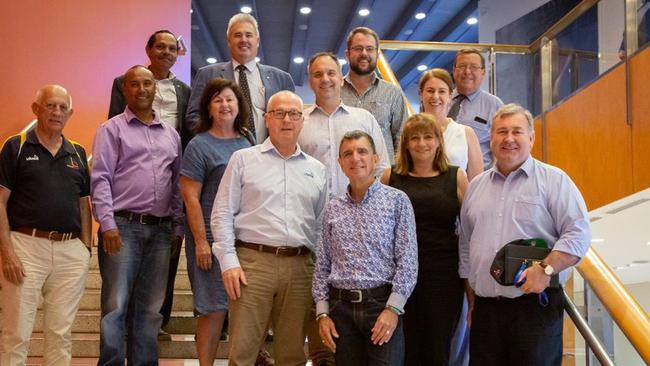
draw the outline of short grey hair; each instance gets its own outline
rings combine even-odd
[[[36,93],[35,102],[41,104],[45,95],[51,93],[55,90],[58,90],[66,94],[68,101],[68,108],[72,110],[72,98],[70,94],[63,86],[55,84],[49,84],[51,85],[46,85],[40,88]]]
[[[499,108],[495,113],[493,120],[494,121],[501,118],[506,117],[517,114],[520,114],[526,118],[528,126],[530,132],[534,132],[534,124],[533,117],[529,110],[526,109],[520,105],[515,103],[509,103],[511,104],[506,104]]]
[[[260,37],[259,36],[259,32],[257,20],[253,16],[249,14],[243,13],[238,13],[231,17],[228,23],[227,32],[227,37],[229,36],[231,28],[238,23],[248,23],[254,26],[256,36]]]

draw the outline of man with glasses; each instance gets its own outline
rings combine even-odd
[[[327,167],[328,179],[328,186],[331,198],[346,192],[349,181],[339,165],[337,160],[339,153],[339,142],[346,132],[354,130],[361,130],[371,135],[376,143],[379,162],[375,170],[375,175],[380,176],[384,169],[391,166],[381,129],[372,114],[364,109],[349,106],[342,103],[341,96],[341,89],[343,80],[339,62],[334,54],[327,52],[319,52],[310,59],[308,66],[309,84],[315,95],[315,102],[313,106],[305,110],[305,126],[298,141],[304,151],[317,159]]]
[[[69,365],[71,361],[71,327],[83,293],[90,255],[91,238],[90,181],[85,151],[82,146],[64,137],[62,131],[73,112],[71,97],[62,86],[48,85],[40,89],[31,108],[37,119],[37,126],[28,132],[11,137],[4,143],[0,157],[0,253],[2,272],[0,283],[2,289],[1,302],[3,317],[0,365],[24,365],[38,307],[42,296],[45,316],[43,330],[46,346],[43,351],[43,365]]]
[[[347,46],[345,54],[349,64],[349,72],[344,78],[343,86],[341,90],[341,97],[344,104],[368,110],[376,119],[381,129],[388,154],[389,161],[394,161],[394,157],[400,137],[402,125],[407,116],[404,99],[399,88],[379,78],[376,74],[376,68],[379,51],[379,38],[375,31],[366,27],[357,27],[350,32],[347,39]]]
[[[236,81],[242,91],[246,104],[251,112],[249,121],[246,121],[246,126],[255,136],[258,143],[263,142],[268,135],[263,116],[269,97],[282,90],[295,91],[295,86],[290,74],[272,66],[261,64],[257,58],[260,41],[258,25],[256,19],[250,14],[240,13],[233,16],[229,21],[227,31],[227,39],[231,60],[206,66],[199,69],[193,81],[187,116],[188,123],[194,126],[198,124],[199,114],[199,103],[205,87],[208,81],[214,78],[223,78]]]
[[[472,127],[477,135],[483,156],[484,169],[489,169],[493,164],[492,154],[490,150],[490,131],[493,116],[497,109],[503,105],[501,99],[481,89],[481,84],[485,76],[485,60],[483,56],[478,50],[471,48],[459,50],[454,59],[454,67],[453,74],[456,86],[452,94],[452,104],[448,116],[459,123]]]
[[[303,151],[297,142],[304,120],[302,114],[303,104],[301,98],[289,91],[281,91],[270,98],[264,118],[270,135],[263,143],[234,153],[231,158],[221,181],[211,216],[211,226],[214,238],[213,251],[221,267],[224,285],[229,298],[230,326],[229,365],[253,365],[271,319],[274,331],[274,358],[277,365],[292,365],[305,364],[304,342],[311,304],[311,283],[314,266],[312,255],[320,238],[322,214],[327,200],[325,167]]]

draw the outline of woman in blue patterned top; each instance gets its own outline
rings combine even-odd
[[[405,305],[404,324],[406,365],[448,365],[451,340],[462,309],[464,285],[458,274],[458,237],[456,233],[456,223],[462,200],[468,181],[464,171],[456,166],[450,166],[446,156],[443,135],[433,116],[424,113],[414,115],[406,121],[401,138],[395,167],[384,172],[382,182],[405,192],[412,203],[415,215],[418,247],[418,277],[416,287]]]
[[[200,105],[200,122],[197,129],[198,134],[190,141],[183,155],[181,174],[181,191],[186,209],[186,234],[185,245],[188,273],[193,293],[194,313],[198,318],[196,332],[196,344],[200,365],[212,365],[216,354],[228,304],[219,264],[211,252],[212,236],[210,229],[210,216],[214,200],[224,171],[233,152],[251,146],[255,141],[244,125],[248,119],[249,111],[239,88],[234,82],[224,79],[213,79],[205,86]]]

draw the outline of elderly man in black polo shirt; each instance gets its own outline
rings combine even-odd
[[[71,361],[71,327],[83,292],[90,254],[91,216],[89,200],[89,175],[85,152],[82,146],[65,138],[61,133],[72,112],[72,98],[62,86],[48,85],[39,90],[32,109],[37,118],[36,129],[9,138],[5,143],[0,154],[0,253],[2,269],[2,310],[4,314],[0,365],[24,365],[39,300],[42,295],[45,315],[43,363],[47,365],[69,365]]]

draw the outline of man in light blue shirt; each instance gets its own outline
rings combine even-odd
[[[483,56],[477,49],[460,49],[455,56],[453,74],[456,87],[452,93],[452,104],[448,116],[457,122],[472,127],[477,135],[483,156],[485,171],[493,165],[493,158],[490,149],[490,131],[493,117],[497,109],[503,105],[501,99],[481,89],[481,84],[485,76],[485,60]]]
[[[229,297],[230,321],[230,365],[253,365],[270,319],[274,328],[275,363],[282,365],[304,364],[306,360],[303,347],[311,304],[311,282],[314,266],[311,254],[315,253],[321,230],[321,217],[327,200],[325,167],[315,159],[303,152],[297,142],[303,123],[301,99],[290,91],[281,91],[270,98],[265,116],[269,137],[262,144],[234,152],[222,178],[211,215],[211,226],[214,239],[213,252],[219,261],[226,291]]]
[[[491,149],[496,159],[495,166],[475,178],[469,185],[461,210],[459,275],[467,281],[470,310],[469,321],[471,325],[470,350],[470,363],[480,365],[520,364],[531,365],[560,365],[562,356],[562,329],[563,301],[561,289],[549,288],[551,275],[558,273],[562,284],[567,280],[570,270],[587,252],[591,239],[591,231],[585,203],[579,191],[568,175],[559,169],[532,158],[530,154],[535,139],[532,116],[529,111],[516,104],[507,104],[496,112],[491,131]],[[520,288],[501,286],[490,276],[490,266],[498,250],[511,240],[541,238],[547,242],[552,251],[540,264],[534,264],[523,272],[521,280],[526,280]],[[542,291],[548,296],[548,304],[544,305]]]

